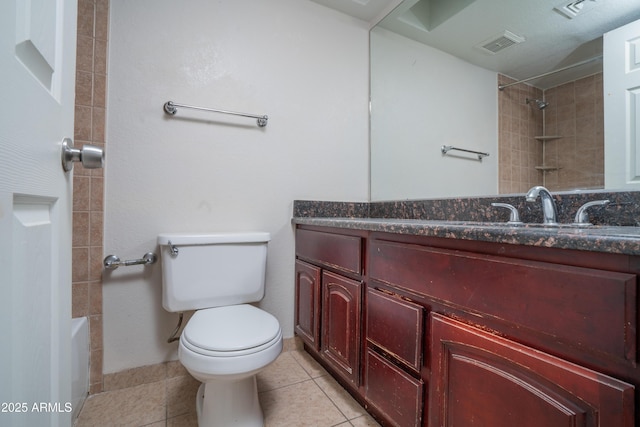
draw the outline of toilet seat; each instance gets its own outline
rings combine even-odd
[[[248,304],[228,306],[205,309],[196,311],[182,332],[181,341],[186,348],[198,354],[213,357],[235,357],[259,352],[276,344],[281,338],[281,330],[278,320],[272,315],[258,308]]]

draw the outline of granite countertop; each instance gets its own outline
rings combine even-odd
[[[633,255],[640,255],[640,227],[599,225],[579,227],[568,224],[563,224],[557,228],[531,223],[515,225],[504,222],[488,222],[406,219],[380,218],[314,217],[293,217],[293,224],[321,226],[412,235],[523,245]]]

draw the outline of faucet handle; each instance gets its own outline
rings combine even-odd
[[[595,201],[587,202],[578,209],[574,219],[574,224],[585,225],[590,225],[587,209],[593,206],[605,206],[611,202],[608,200],[599,200]]]
[[[506,208],[510,210],[510,218],[508,222],[512,224],[517,223],[522,223],[519,217],[519,214],[517,208],[516,208],[512,205],[504,203],[491,203],[492,206],[497,207]]]

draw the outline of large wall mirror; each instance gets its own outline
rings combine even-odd
[[[511,0],[405,0],[371,30],[371,197],[372,201],[454,197],[520,193],[535,185],[544,185],[553,191],[609,189],[605,177],[605,157],[603,67],[603,34],[640,19],[640,3],[636,0],[515,1]],[[640,65],[640,41],[635,48]],[[442,152],[442,146],[462,149]],[[462,150],[489,154],[484,156]],[[639,103],[635,114],[640,115]]]

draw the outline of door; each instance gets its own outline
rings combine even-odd
[[[359,385],[360,347],[360,336],[361,288],[361,282],[346,278],[328,271],[322,271],[322,313],[321,326],[322,330],[321,345],[321,351],[326,360],[332,364],[340,374],[353,384]]]
[[[70,337],[71,299],[71,231],[72,175],[62,169],[61,148],[63,137],[73,137],[77,0],[2,0],[0,6],[0,92],[4,96],[0,105],[0,324],[3,328],[0,353],[0,426],[67,426],[71,424],[71,384]]]
[[[434,313],[431,319],[431,340],[432,348],[430,389],[429,394],[429,426],[551,427],[590,427],[605,426],[634,427],[634,386],[460,322]]]
[[[631,23],[605,34],[603,40],[604,57],[603,70],[604,99],[605,163],[605,188],[619,188],[636,189],[640,188],[640,20]]]
[[[320,334],[319,330],[320,304],[320,281],[321,269],[317,267],[298,260],[296,260],[295,267],[295,331],[306,344],[317,351],[319,350]]]

